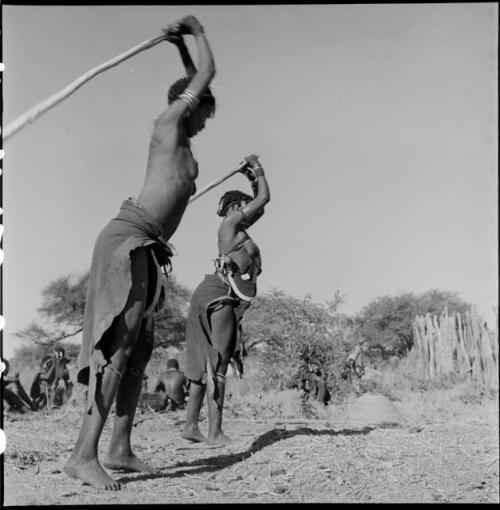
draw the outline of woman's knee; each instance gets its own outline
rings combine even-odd
[[[229,366],[232,355],[232,353],[227,352],[223,354],[221,353],[219,357],[218,363],[216,368],[216,372],[219,374],[225,375]]]
[[[109,345],[103,350],[107,359],[111,359],[114,363],[121,366],[127,363],[127,362],[135,353],[140,340],[140,333],[136,332],[129,328],[125,330],[116,330],[112,336],[113,338]]]
[[[154,348],[155,342],[154,329],[152,319],[151,317],[144,321],[139,337],[130,356],[130,364],[133,364],[137,368],[145,368],[151,357]]]
[[[133,354],[134,358],[145,364],[148,362],[151,357],[154,347],[154,334],[150,332],[142,333],[137,342]]]

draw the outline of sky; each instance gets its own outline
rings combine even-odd
[[[339,290],[346,300],[340,311],[353,315],[377,297],[405,292],[421,293],[433,288],[455,292],[490,317],[498,302],[498,172],[497,119],[498,7],[496,3],[427,4],[187,6],[3,6],[3,126],[90,69],[158,34],[169,24],[190,13],[201,21],[215,57],[217,73],[212,84],[218,111],[191,143],[200,167],[198,189],[236,167],[245,155],[259,154],[272,192],[263,218],[248,231],[261,249],[264,264],[258,290],[263,293],[275,288],[299,298],[310,295],[314,302],[325,303]],[[4,142],[3,183],[4,264],[3,271],[4,356],[9,357],[20,343],[14,334],[38,318],[42,288],[61,275],[79,276],[88,269],[96,236],[128,196],[137,196],[144,181],[148,145],[153,121],[165,107],[168,87],[184,73],[176,48],[165,41],[91,80],[74,94]],[[213,269],[212,260],[217,254],[217,201],[223,192],[235,188],[250,192],[247,180],[239,174],[190,204],[172,240],[178,254],[172,260],[176,280],[192,289]],[[196,50],[191,37],[187,40],[196,63]]]

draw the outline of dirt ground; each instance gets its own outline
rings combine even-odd
[[[80,425],[81,409],[69,406],[61,409],[24,415],[6,414],[4,423],[7,439],[4,467],[4,505],[228,503],[368,502],[373,503],[418,502],[499,503],[498,405],[496,400],[468,401],[456,393],[448,391],[408,395],[408,399],[392,403],[402,418],[400,423],[367,423],[366,417],[370,412],[358,414],[359,420],[348,409],[333,409],[327,420],[258,420],[227,418],[224,431],[235,440],[229,447],[215,448],[192,444],[179,438],[185,411],[158,413],[147,411],[137,416],[132,439],[136,454],[162,470],[156,475],[115,472],[113,476],[124,485],[119,492],[98,491],[67,477],[61,469],[73,446]],[[110,422],[103,432],[102,456],[110,436]],[[202,421],[201,430],[206,431],[206,421]]]

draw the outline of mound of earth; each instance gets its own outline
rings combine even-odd
[[[346,414],[348,422],[354,425],[365,426],[379,426],[384,425],[389,426],[402,425],[406,423],[401,413],[387,397],[377,394],[366,393],[359,397],[350,404]]]

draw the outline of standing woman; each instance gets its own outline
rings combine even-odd
[[[216,268],[215,273],[206,275],[193,294],[187,320],[186,339],[186,375],[190,381],[189,399],[186,414],[186,422],[181,437],[195,442],[206,441],[211,445],[222,445],[231,441],[221,430],[225,388],[225,377],[229,363],[237,347],[239,323],[244,312],[256,294],[256,281],[262,267],[259,249],[245,231],[264,214],[264,207],[270,200],[269,188],[261,165],[255,155],[246,158],[247,164],[242,171],[249,179],[254,193],[254,198],[238,190],[226,192],[220,200],[217,214],[223,218],[218,231],[218,245],[219,255],[215,261]],[[198,418],[208,384],[207,400],[209,429],[207,439],[202,435],[198,427]]]
[[[95,244],[91,266],[85,308],[81,350],[78,362],[78,381],[89,386],[85,413],[76,446],[64,467],[65,473],[99,489],[118,490],[121,486],[102,468],[133,471],[152,472],[153,468],[136,457],[132,450],[130,439],[133,422],[145,370],[154,346],[153,312],[160,308],[165,295],[160,267],[168,267],[172,253],[168,241],[178,227],[190,197],[194,192],[199,169],[190,149],[190,139],[203,129],[206,121],[215,112],[215,101],[208,86],[215,74],[214,59],[202,26],[194,16],[186,16],[165,30],[166,39],[189,34],[195,38],[198,55],[198,70],[172,84],[168,94],[168,106],[155,121],[150,143],[144,184],[138,197],[125,200],[117,216],[108,223],[100,233]],[[108,453],[102,466],[98,459],[98,445],[107,416],[116,398],[116,412]]]

